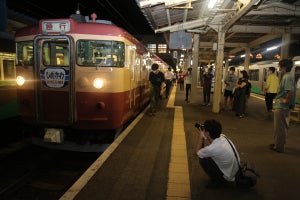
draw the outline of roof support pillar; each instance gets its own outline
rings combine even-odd
[[[281,51],[281,59],[285,59],[289,57],[289,49],[291,41],[291,34],[289,33],[284,33],[282,36]]]
[[[199,34],[193,34],[193,49],[192,51],[193,55],[192,59],[193,59],[192,73],[192,77],[191,94],[191,103],[196,103],[200,101],[196,100],[197,92],[195,91],[199,90],[197,88],[197,75],[198,71],[199,53],[199,42],[200,44],[199,38]]]
[[[250,47],[246,47],[245,50],[245,55],[244,64],[244,68],[247,72],[248,74],[249,72],[250,58],[250,52],[251,54],[250,49]]]
[[[215,76],[215,81],[213,99],[213,103],[212,112],[217,113],[221,112],[220,111],[220,107],[222,90],[222,85],[221,87],[222,79],[223,65],[224,53],[225,39],[225,35],[226,31],[223,29],[222,28],[221,24],[218,29],[218,40],[216,61]]]

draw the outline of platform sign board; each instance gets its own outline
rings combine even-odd
[[[169,36],[169,49],[192,49],[192,44],[193,34],[191,33],[185,32],[184,30],[180,30],[182,31],[171,32]]]

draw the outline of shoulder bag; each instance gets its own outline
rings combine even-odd
[[[235,181],[237,188],[242,189],[248,189],[256,185],[257,181],[257,179],[259,176],[258,170],[257,169],[255,165],[250,163],[244,162],[239,162],[236,151],[235,150],[233,146],[226,136],[224,136],[229,143],[235,155],[236,159],[239,164],[239,169],[235,176]]]

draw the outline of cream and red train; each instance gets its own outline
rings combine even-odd
[[[40,144],[49,145],[61,148],[68,148],[74,144],[95,144],[87,146],[97,149],[104,146],[99,144],[108,133],[113,137],[148,104],[150,91],[148,77],[151,69],[151,64],[155,62],[159,64],[161,70],[166,70],[168,66],[157,56],[152,54],[137,40],[131,35],[108,21],[96,20],[94,13],[91,20],[78,14],[74,14],[67,19],[52,19],[40,20],[38,26],[26,28],[17,32],[15,37],[16,43],[18,98],[21,115],[27,130],[33,133],[36,142]],[[80,150],[85,150],[82,145]]]

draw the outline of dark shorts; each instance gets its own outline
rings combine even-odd
[[[224,97],[231,97],[232,99],[233,95],[232,91],[228,90],[225,89],[224,93]]]

